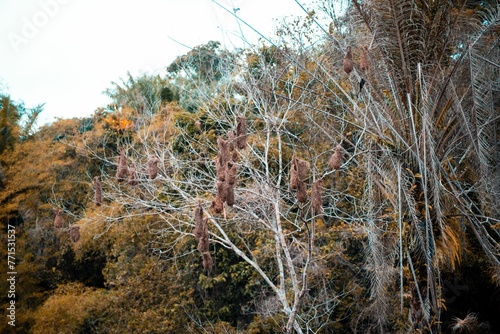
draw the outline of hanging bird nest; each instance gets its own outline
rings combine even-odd
[[[296,195],[297,200],[301,203],[305,203],[306,202],[308,197],[307,194],[307,188],[306,183],[301,181],[302,182],[299,182],[297,190]]]
[[[230,185],[234,185],[236,181],[237,167],[237,165],[233,162],[232,161],[228,161],[226,167],[226,182]]]
[[[351,46],[347,46],[345,55],[343,61],[343,70],[348,74],[350,74],[352,72],[353,68],[353,64],[352,55]]]
[[[75,243],[79,241],[80,239],[80,226],[74,226],[76,225],[72,226],[71,225],[69,232],[69,237],[71,241]]]
[[[203,215],[203,209],[200,202],[198,204],[194,212],[195,222],[195,226],[193,230],[193,234],[194,234],[196,239],[198,240],[201,238],[203,229],[204,229],[204,224],[206,224],[206,220],[204,220]]]
[[[95,193],[94,194],[94,204],[97,206],[101,206],[102,204],[102,186],[97,176],[95,176],[93,180]]]
[[[235,150],[236,144],[235,136],[233,131],[231,130],[229,130],[227,134],[227,140],[229,147],[229,151],[232,152]]]
[[[202,254],[202,259],[203,259],[202,263],[203,267],[206,271],[210,273],[212,271],[214,262],[210,255],[211,254],[207,251]]]
[[[229,160],[230,156],[229,147],[228,141],[219,136],[217,139],[218,151],[218,155],[220,158],[220,164],[224,166]]]
[[[132,186],[136,186],[138,183],[138,178],[135,166],[134,165],[130,165],[129,167],[128,174],[128,184]]]
[[[119,158],[118,159],[118,165],[116,174],[116,178],[117,182],[123,182],[127,180],[128,178],[128,161],[124,151],[123,148],[119,148],[120,154]]]
[[[219,154],[216,159],[216,168],[217,180],[223,182],[225,181],[226,177],[226,168],[227,164],[223,162],[223,157]]]
[[[299,158],[294,155],[291,160],[290,179],[290,188],[293,190],[297,190],[300,183],[306,181],[310,166],[308,162]]]
[[[337,145],[334,152],[329,161],[329,165],[332,170],[336,170],[340,169],[343,159],[343,149],[341,145]]]
[[[242,116],[241,116],[237,118],[236,135],[236,145],[239,150],[241,150],[245,149],[247,140],[247,125],[246,118]]]
[[[234,205],[235,201],[234,187],[233,186],[228,184],[226,190],[226,202],[229,207],[231,207]]]
[[[310,167],[309,163],[307,161],[300,159],[296,159],[297,166],[298,172],[298,176],[300,181],[304,182],[307,178],[308,172],[309,174]]]
[[[317,216],[322,214],[323,213],[322,200],[322,181],[323,180],[319,179],[312,183],[311,196],[311,207],[313,215]]]
[[[158,168],[159,159],[156,157],[150,157],[147,162],[147,166],[148,176],[150,179],[155,179],[158,175],[159,166]]]
[[[370,68],[369,67],[368,49],[367,46],[365,44],[362,48],[360,58],[360,68],[362,71],[366,71]]]
[[[210,207],[211,211],[215,214],[221,214],[223,211],[223,203],[219,197],[217,196],[212,202]]]
[[[220,181],[218,182],[217,183],[217,197],[222,203],[226,201],[227,198],[228,186],[226,182],[222,182]]]
[[[63,227],[64,223],[63,215],[63,211],[60,209],[54,209],[55,215],[54,221],[53,223],[54,227],[58,229]]]
[[[209,248],[209,241],[208,230],[208,226],[207,224],[203,224],[201,232],[201,236],[198,241],[198,246],[197,248],[200,253],[208,252]]]

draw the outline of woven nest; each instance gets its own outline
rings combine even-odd
[[[128,161],[124,151],[121,147],[120,150],[120,155],[118,161],[118,165],[116,175],[116,180],[119,182],[123,182],[127,180],[128,178]]]
[[[217,196],[212,202],[210,207],[211,211],[215,214],[221,214],[223,211],[223,201]]]
[[[224,182],[226,178],[226,163],[224,163],[223,157],[220,155],[218,155],[216,159],[216,169],[217,177],[218,181]]]
[[[203,230],[205,229],[204,225],[206,224],[206,220],[203,219],[203,209],[201,205],[199,203],[194,212],[195,224],[195,226],[193,230],[193,234],[194,234],[196,239],[199,240],[202,236]]]
[[[244,117],[238,117],[237,119],[236,134],[236,145],[239,150],[241,150],[245,149],[246,145],[247,137],[247,125],[246,118]]]
[[[301,203],[305,203],[306,202],[308,197],[307,194],[307,188],[305,182],[300,182],[297,189],[296,196],[297,200]]]
[[[138,183],[138,178],[135,166],[131,165],[129,168],[128,173],[128,184],[132,186],[136,186]]]
[[[233,186],[228,184],[227,187],[226,192],[227,190],[226,197],[226,201],[227,205],[231,207],[234,205],[235,201],[234,187]]]
[[[158,172],[159,168],[158,167],[159,159],[156,157],[150,157],[147,162],[147,166],[148,176],[150,179],[154,179],[158,176]]]
[[[54,210],[56,215],[55,216],[53,224],[55,228],[59,228],[58,229],[63,227],[64,223],[63,214],[62,216],[63,212],[61,209],[56,209]]]
[[[80,239],[80,227],[78,226],[71,226],[69,232],[69,237],[72,242],[78,242]]]
[[[293,156],[291,161],[290,178],[290,188],[293,190],[298,190],[300,183],[305,181],[310,168],[309,163],[306,161]]]
[[[230,185],[234,185],[236,181],[237,167],[237,166],[234,162],[230,161],[228,161],[226,167],[226,182]]]
[[[319,179],[312,183],[311,196],[311,207],[313,215],[321,215],[323,211],[322,204],[322,181],[323,180]]]
[[[343,60],[343,70],[348,74],[352,72],[353,68],[353,64],[351,47],[349,45],[346,50],[346,52],[345,56]]]
[[[207,272],[211,272],[211,271],[213,268],[214,263],[212,258],[211,257],[209,251],[202,253],[202,259],[203,259],[202,263],[203,267]]]
[[[224,166],[229,160],[230,156],[229,147],[228,141],[219,136],[217,139],[218,149],[218,157],[220,157],[220,164]]]
[[[222,182],[221,181],[217,182],[217,197],[221,203],[225,202],[227,198],[228,189],[228,185],[226,182]]]
[[[337,145],[335,149],[335,151],[330,159],[329,164],[329,165],[332,170],[336,170],[340,169],[343,159],[343,149],[341,145]]]

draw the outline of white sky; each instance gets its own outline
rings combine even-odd
[[[99,107],[105,106],[110,101],[102,92],[111,86],[111,82],[125,78],[128,70],[135,76],[144,73],[165,73],[165,68],[179,55],[186,54],[189,50],[171,39],[192,47],[214,40],[220,41],[230,50],[234,44],[242,45],[241,34],[234,18],[211,0],[144,0],[138,1],[96,0],[1,0],[0,8],[0,87],[7,91],[13,100],[23,100],[28,108],[46,102],[44,110],[39,120],[39,125],[52,121],[57,117],[64,118],[89,116]],[[239,8],[238,15],[267,37],[274,32],[274,19],[292,15],[305,15],[294,0],[216,0],[229,9]],[[259,37],[247,28],[243,35],[255,44]],[[300,3],[311,3],[307,0],[300,0]]]

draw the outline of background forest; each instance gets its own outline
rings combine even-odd
[[[82,119],[63,119],[36,129],[36,119],[43,107],[27,108],[2,92],[0,107],[0,219],[4,233],[10,224],[16,227],[16,329],[1,320],[0,332],[41,333],[500,333],[500,57],[500,7],[497,1],[436,1],[352,0],[345,13],[338,13],[333,1],[318,1],[299,18],[288,18],[273,37],[263,36],[259,44],[231,51],[210,40],[167,64],[164,75],[128,76],[105,91],[115,102]],[[7,268],[7,247],[1,246],[2,268]],[[2,311],[10,302],[2,284]],[[2,234],[2,245],[7,245],[7,232]]]

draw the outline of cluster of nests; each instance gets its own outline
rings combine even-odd
[[[210,209],[214,214],[220,214],[224,212],[225,205],[231,207],[235,204],[234,186],[236,181],[238,155],[237,151],[245,149],[247,141],[247,127],[246,118],[242,117],[238,117],[235,131],[230,130],[227,134],[227,140],[219,136],[217,140],[218,153],[216,159],[216,173],[217,177],[216,184],[217,193],[211,204]],[[202,256],[202,264],[204,269],[209,272],[212,270],[213,262],[209,252],[209,242],[207,218],[203,218],[203,208],[199,202],[195,210],[195,225],[193,233],[198,242],[198,250]]]
[[[212,202],[210,209],[214,214],[221,214],[224,210],[224,203],[231,207],[234,203],[234,186],[236,179],[236,156],[235,148],[231,146],[233,135],[230,130],[227,141],[219,136],[218,141],[218,148],[219,150],[216,162],[217,172],[217,196]],[[196,207],[194,213],[194,218],[195,224],[193,233],[198,243],[198,250],[202,256],[202,264],[204,269],[208,272],[212,271],[213,261],[209,252],[209,240],[208,217],[204,217],[202,204],[199,202]],[[307,185],[306,181],[310,166],[308,162],[299,158],[294,155],[291,160],[290,171],[290,189],[295,191],[296,198],[299,203],[304,203],[308,201]],[[322,180],[319,179],[311,183],[311,205],[312,215],[319,216],[323,213],[321,192],[322,186]],[[337,145],[329,161],[329,167],[334,171],[339,170],[343,160],[343,149],[341,145]],[[242,142],[241,146],[235,145],[239,149],[244,148],[246,141],[246,137]]]
[[[354,64],[351,46],[347,46],[345,55],[343,61],[343,69],[345,73],[350,74],[354,68]],[[370,66],[369,62],[368,49],[365,45],[361,48],[361,52],[359,62],[359,69],[363,72],[368,71]],[[366,82],[364,78],[361,78],[359,85],[359,90],[358,94],[360,93],[364,86]]]
[[[309,162],[306,161],[299,158],[294,155],[291,160],[289,185],[291,190],[295,191],[296,198],[299,203],[305,203],[308,199],[307,186],[306,181],[310,167]],[[322,205],[322,196],[321,192],[322,180],[321,178],[313,182],[311,186],[311,208],[313,216],[317,216],[321,215],[323,210]],[[343,158],[343,149],[341,145],[337,145],[329,161],[329,167],[334,171],[340,169]]]
[[[64,218],[63,215],[63,210],[61,209],[54,209],[55,216],[53,224],[56,229],[60,229],[64,228],[65,224]],[[73,225],[68,228],[69,234],[69,239],[73,242],[75,242],[79,241],[80,237],[80,226],[74,225]]]
[[[136,168],[134,164],[128,162],[128,159],[123,148],[119,148],[120,154],[118,158],[118,165],[115,177],[116,181],[120,183],[126,183],[131,186],[136,186],[139,181]],[[151,156],[153,157],[149,157],[146,165],[147,173],[149,179],[154,179],[158,176],[159,168],[158,164],[160,160],[156,157]],[[100,181],[98,176],[95,176],[93,180],[94,194],[94,203],[97,207],[102,205],[102,185]]]
[[[121,183],[125,182],[132,186],[138,185],[138,178],[135,166],[129,163],[123,148],[119,148],[120,155],[118,161],[118,166],[115,177],[117,181]],[[94,204],[97,206],[101,206],[103,201],[102,196],[102,186],[99,177],[95,176],[93,180],[94,194]],[[154,179],[158,176],[159,166],[158,168],[159,159],[155,157],[150,157],[147,162],[147,174],[150,179]],[[65,224],[63,216],[63,210],[59,209],[54,209],[55,216],[53,224],[55,228],[59,229],[63,228]],[[80,227],[75,225],[69,227],[69,237],[72,242],[77,242],[80,238]]]

